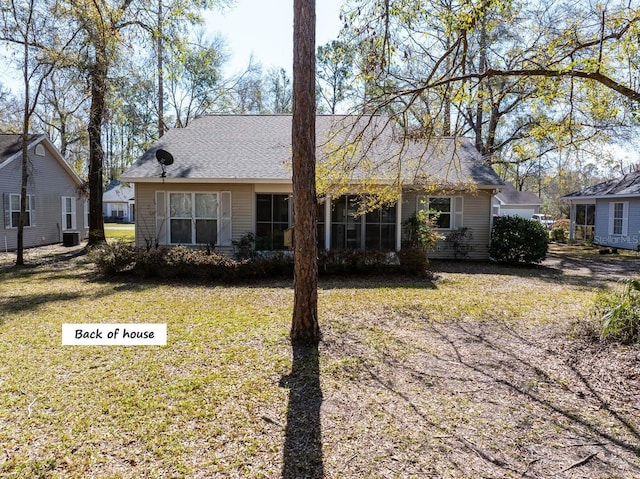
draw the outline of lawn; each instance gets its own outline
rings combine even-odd
[[[105,231],[105,236],[109,239],[119,239],[125,241],[129,241],[133,242],[135,239],[135,224],[109,223],[105,223],[104,227]]]
[[[483,477],[640,478],[640,352],[637,347],[590,342],[575,321],[586,317],[596,288],[617,287],[607,276],[599,279],[553,267],[522,269],[464,263],[434,263],[434,278],[324,279],[319,286],[319,312],[324,338],[318,349],[292,350],[288,338],[293,292],[289,282],[271,282],[234,287],[198,284],[170,284],[124,276],[108,280],[100,279],[78,251],[31,260],[39,264],[18,270],[0,262],[0,474],[4,478],[228,478],[322,477],[333,478],[474,478]],[[168,324],[167,347],[61,347],[61,324],[81,322],[159,322]]]

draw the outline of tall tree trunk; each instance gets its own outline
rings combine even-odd
[[[30,101],[29,78],[28,70],[29,66],[29,46],[26,40],[30,23],[26,25],[27,31],[25,35],[23,76],[24,86],[24,108],[22,133],[21,180],[20,206],[17,233],[17,242],[16,265],[20,266],[24,265],[24,230],[26,213],[28,176],[28,144],[30,117]]]
[[[106,63],[101,59],[105,57],[103,52],[96,52],[96,60],[90,71],[91,83],[91,104],[88,130],[89,138],[89,202],[90,206],[89,219],[89,236],[88,245],[94,245],[106,241],[104,230],[104,221],[102,211],[103,179],[103,172],[104,156],[101,131],[105,113],[105,104],[107,69]]]
[[[294,306],[290,337],[293,342],[317,343],[321,338],[317,314],[317,218],[315,176],[315,0],[294,0],[294,50],[293,73],[293,116],[292,129],[294,224],[295,237],[294,242]]]
[[[158,82],[158,132],[159,138],[163,136],[165,128],[164,125],[164,96],[163,73],[163,34],[162,25],[163,21],[162,4],[162,0],[158,0],[158,4],[157,43],[157,60]]]

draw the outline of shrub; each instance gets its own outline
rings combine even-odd
[[[95,264],[98,271],[105,275],[112,275],[124,271],[129,270],[135,265],[135,248],[133,243],[117,240],[109,243],[102,243],[91,248],[88,255],[89,260]]]
[[[565,243],[568,239],[570,227],[570,219],[561,219],[554,222],[550,233],[550,237],[551,241]]]
[[[539,263],[545,259],[548,249],[548,233],[541,223],[520,217],[506,216],[495,219],[491,235],[490,255],[495,261],[513,264],[528,264]]]
[[[433,250],[438,240],[444,239],[442,235],[437,231],[437,226],[434,217],[429,216],[430,212],[425,210],[419,210],[414,213],[406,220],[403,223],[406,235],[406,247],[414,249],[419,248],[423,250],[426,254],[429,250]]]
[[[318,259],[318,269],[320,274],[340,275],[349,274],[382,274],[392,272],[395,268],[394,261],[396,261],[395,257],[387,251],[375,250],[331,249],[333,250],[319,250]]]
[[[239,240],[233,240],[232,242],[234,250],[234,258],[238,260],[253,259],[256,257],[255,247],[255,235],[249,232],[241,237]]]
[[[414,275],[423,274],[426,270],[428,264],[428,260],[427,256],[422,248],[403,248],[397,253],[400,265],[399,269],[403,274]]]
[[[640,281],[634,279],[630,279],[626,281],[624,289],[620,292],[609,292],[599,294],[596,299],[594,308],[596,317],[600,320],[600,334],[602,339],[610,338],[626,343],[640,342]]]

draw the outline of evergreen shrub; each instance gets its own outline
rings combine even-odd
[[[491,234],[490,257],[496,261],[511,264],[531,264],[543,262],[548,251],[548,232],[541,223],[532,220],[514,216],[506,216],[495,219]]]

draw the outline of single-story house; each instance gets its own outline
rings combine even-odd
[[[531,192],[518,190],[510,183],[506,183],[504,188],[494,196],[493,203],[493,212],[494,216],[514,216],[531,219],[534,214],[540,213],[540,208],[542,204],[542,200],[535,194]]]
[[[71,167],[66,162],[58,150],[45,135],[31,134],[28,139],[29,177],[27,188],[26,220],[24,232],[24,247],[33,247],[66,241],[74,243],[88,235],[88,202],[80,193],[83,182]],[[14,134],[0,134],[0,193],[2,197],[4,214],[0,218],[0,249],[7,251],[17,249],[17,231],[20,208],[22,173],[22,135]]]
[[[135,184],[137,210],[136,237],[138,246],[213,244],[218,251],[232,254],[233,243],[249,233],[255,234],[255,247],[259,250],[284,249],[284,231],[292,226],[291,115],[212,115],[198,118],[184,128],[170,130],[122,176],[122,180]],[[426,141],[403,139],[394,132],[389,121],[376,117],[360,119],[348,116],[319,115],[316,122],[318,175],[324,175],[325,183],[333,181],[342,172],[350,171],[348,187],[319,195],[318,212],[318,246],[327,249],[365,249],[400,250],[405,239],[402,225],[418,208],[437,212],[437,224],[444,237],[465,230],[469,259],[487,259],[492,218],[492,197],[503,185],[502,180],[481,158],[470,140],[462,138],[443,138]],[[401,184],[399,200],[363,215],[357,214],[363,183],[384,185]],[[454,257],[453,241],[438,242],[432,257]],[[171,155],[173,164],[163,164],[156,158],[159,150],[161,159]],[[363,135],[360,127],[364,122],[370,126]]]
[[[615,179],[599,183],[562,197],[570,206],[570,239],[581,241],[589,240],[599,245],[625,249],[637,249],[640,242],[640,169]]]
[[[105,189],[103,195],[103,214],[105,222],[130,223],[134,221],[135,215],[135,195],[133,186],[127,184],[117,180],[111,180]]]

